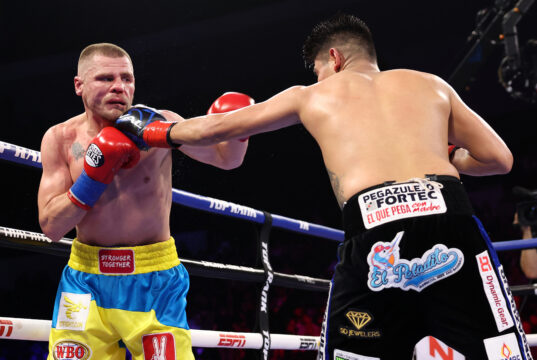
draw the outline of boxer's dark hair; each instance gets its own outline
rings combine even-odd
[[[361,52],[371,60],[376,62],[376,51],[370,30],[364,22],[358,18],[352,15],[339,13],[331,18],[316,25],[305,41],[303,48],[303,57],[307,68],[313,68],[314,62],[318,55],[323,53],[327,53],[329,48],[341,46],[351,46],[355,48],[355,51]]]
[[[116,58],[121,57],[127,57],[132,64],[132,61],[129,55],[125,50],[118,46],[110,43],[96,43],[90,45],[83,49],[80,55],[79,59],[78,64],[96,54],[104,55],[104,56]]]

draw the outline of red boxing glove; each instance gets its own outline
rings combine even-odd
[[[226,92],[214,101],[206,114],[212,114],[229,112],[235,110],[255,104],[254,99],[247,95],[241,93],[235,92]],[[243,142],[249,139],[248,138],[238,139]]]
[[[85,158],[84,169],[90,178],[108,185],[113,179],[114,175],[118,172],[120,168],[130,168],[136,165],[140,158],[140,152],[135,143],[120,131],[112,127],[104,127],[101,131],[90,143],[86,151]]]
[[[130,168],[136,165],[140,158],[140,152],[135,143],[120,131],[112,127],[105,127],[90,143],[86,151],[83,171],[77,180],[70,189],[67,194],[71,201],[76,205],[86,210],[90,209],[100,197],[106,188],[120,168]]]

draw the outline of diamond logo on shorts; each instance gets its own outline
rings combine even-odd
[[[346,314],[347,317],[356,328],[356,329],[360,330],[362,328],[371,321],[372,317],[366,312],[350,311]]]
[[[78,294],[62,292],[59,305],[56,325],[56,329],[82,331],[84,330],[89,313],[91,298],[91,294]]]
[[[152,334],[144,335],[142,338],[144,357],[145,360],[176,360],[175,341],[174,337],[172,333],[159,333],[157,334]]]
[[[383,335],[379,329],[364,328],[373,321],[373,316],[369,313],[365,311],[349,310],[346,314],[347,318],[353,326],[353,327],[342,325],[339,329],[339,334],[346,336],[350,338],[357,338],[370,339],[379,338]]]
[[[103,165],[104,163],[104,157],[101,150],[100,149],[96,144],[92,143],[93,144],[90,144],[86,152],[85,159],[87,164],[92,167],[99,167]]]

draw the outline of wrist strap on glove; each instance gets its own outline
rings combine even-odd
[[[170,122],[156,121],[147,126],[144,131],[143,136],[143,140],[151,147],[170,148],[178,148],[183,144],[177,144],[172,142],[171,135],[171,130],[176,124],[176,122]]]
[[[70,200],[76,205],[81,208],[85,210],[90,210],[105,190],[107,186],[107,184],[91,179],[84,170],[83,170],[80,176],[72,186],[67,193]]]

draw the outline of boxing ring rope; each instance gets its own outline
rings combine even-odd
[[[55,243],[43,234],[0,226],[0,246],[8,248],[19,249],[65,257],[69,256],[72,239],[64,238]],[[186,259],[180,259],[191,275],[203,277],[254,282],[262,282],[264,279],[262,270],[244,266]],[[273,285],[302,290],[319,291],[325,291],[329,289],[330,281],[301,275],[293,275],[274,272]],[[523,248],[532,248],[537,247],[537,239],[497,242],[493,243],[496,251],[517,250]],[[517,285],[509,286],[514,295],[537,295],[537,283],[527,285]],[[516,244],[510,248],[509,243]]]
[[[261,334],[254,333],[234,332],[199,330],[191,329],[192,346],[196,347],[211,348],[229,348],[252,349],[260,349],[262,345],[262,338]],[[51,320],[43,320],[16,318],[0,317],[0,339],[39,341],[48,341],[51,324]],[[319,345],[319,337],[309,336],[299,336],[279,334],[271,334],[271,349],[292,350],[317,350]],[[526,335],[529,346],[537,346],[537,334]]]
[[[246,206],[240,205],[225,201],[191,193],[182,190],[172,189],[172,201],[177,204],[196,209],[208,212],[262,224],[266,221],[265,216],[263,212]],[[344,240],[344,233],[340,230],[282,216],[271,213],[273,227],[336,241],[341,242]],[[0,159],[34,167],[41,168],[41,156],[40,152],[4,142],[0,141]],[[537,247],[537,237],[532,239],[514,240],[499,242],[492,242],[496,251],[502,251]]]
[[[230,332],[222,331],[197,330],[191,329],[192,346],[196,347],[213,348],[261,349],[262,345],[262,335],[258,333]],[[52,322],[49,320],[42,320],[4,317],[0,317],[0,339],[39,341],[48,341],[49,334]],[[318,350],[319,337],[309,336],[302,336],[279,334],[271,334],[271,349],[292,350]]]
[[[62,238],[59,242],[55,243],[43,234],[0,226],[0,246],[9,248],[26,250],[60,256],[68,257],[70,253],[70,247],[73,240],[68,238]],[[264,281],[263,270],[250,267],[219,263],[186,259],[180,258],[181,261],[191,275],[196,276],[229,280],[236,280],[254,282],[260,282]],[[318,291],[327,291],[329,287],[330,281],[301,275],[293,275],[276,272],[274,272],[274,277],[273,284],[279,286],[303,290]]]
[[[262,224],[266,221],[264,212],[244,206],[225,201],[190,193],[176,189],[172,189],[172,202],[188,207],[213,213],[250,221],[260,224]],[[272,214],[272,227],[337,241],[344,241],[343,231],[278,215]],[[0,159],[34,167],[41,168],[41,156],[40,152],[4,142],[0,141]]]
[[[282,216],[267,213],[248,207],[221,200],[190,193],[172,188],[172,201],[183,206],[261,224],[266,228],[266,238],[271,227],[341,242],[344,238],[343,231]],[[225,279],[258,282],[266,281],[263,291],[267,291],[271,284],[292,288],[315,291],[327,291],[331,281],[299,275],[292,275],[273,272],[268,261],[268,243],[263,243],[263,269],[201,261],[181,259],[188,271],[193,275]],[[256,349],[263,349],[266,358],[267,349],[300,350],[317,350],[319,345],[319,337],[281,334],[270,334],[262,329],[261,333],[245,333],[199,330],[192,329],[192,346],[197,347],[210,347]],[[0,246],[40,252],[68,257],[72,239],[64,238],[54,243],[43,234],[8,228],[0,226]],[[0,317],[0,338],[24,340],[47,341],[51,325],[51,320],[41,320]],[[0,141],[0,159],[41,169],[41,154],[37,151]],[[516,250],[528,248],[537,248],[537,238],[532,239],[494,242],[493,246],[498,251]],[[537,294],[537,285],[511,286],[513,294]],[[528,334],[527,339],[530,346],[537,346],[537,334]]]

